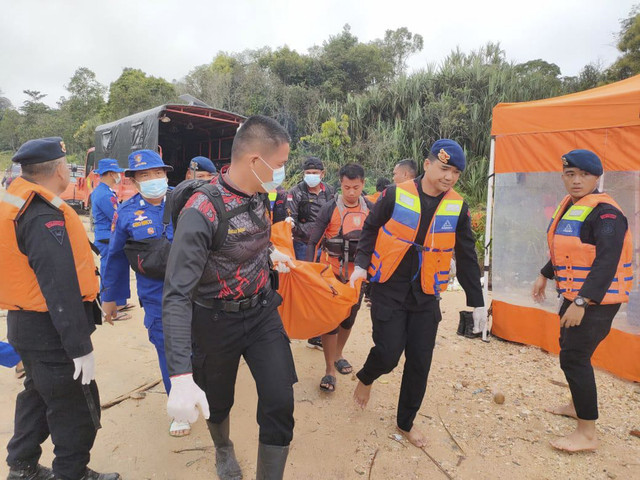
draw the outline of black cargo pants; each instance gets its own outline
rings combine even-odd
[[[94,400],[96,420],[100,418],[100,402],[97,385],[93,380],[90,385],[82,386],[80,380],[73,380],[74,366],[73,362],[63,350],[43,351],[16,349],[24,364],[26,375],[23,391],[18,394],[16,402],[14,434],[7,447],[8,453],[7,462],[10,467],[18,469],[37,465],[42,452],[40,445],[50,434],[54,447],[53,472],[62,480],[78,480],[85,474],[97,430],[83,388]]]
[[[379,377],[390,372],[396,367],[403,351],[405,355],[405,361],[397,412],[397,425],[401,430],[410,431],[425,394],[439,322],[442,318],[438,302],[431,303],[428,308],[420,311],[414,311],[387,305],[383,302],[372,298],[371,314],[373,331],[372,333],[374,344],[363,367],[357,374],[358,379],[365,385],[370,385]]]
[[[258,306],[236,313],[217,311],[194,303],[192,330],[193,352],[193,375],[196,383],[206,394],[210,409],[210,422],[220,423],[226,419],[233,405],[235,385],[240,357],[244,358],[256,383],[258,395],[257,420],[260,428],[259,435],[260,442],[268,445],[287,446],[292,441],[294,424],[293,412],[294,408],[293,385],[297,380],[289,339],[285,332],[277,308],[281,302],[281,297],[274,292],[259,302]]]

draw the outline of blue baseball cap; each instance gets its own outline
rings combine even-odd
[[[569,152],[562,156],[563,168],[568,168],[573,167],[578,168],[591,174],[597,176],[601,176],[603,173],[603,167],[600,158],[592,151],[584,149],[577,149]]]
[[[120,168],[116,159],[108,158],[104,158],[99,161],[98,167],[95,171],[96,174],[102,175],[108,172],[120,173],[125,171],[124,169]]]
[[[454,166],[461,171],[464,171],[466,164],[466,158],[462,148],[456,141],[449,139],[438,139],[432,146],[430,152],[434,157],[443,163]]]
[[[156,168],[163,168],[168,171],[173,171],[173,167],[165,164],[159,154],[151,150],[145,149],[132,152],[128,158],[129,168],[125,170],[125,176],[132,177],[135,171],[141,171]]]
[[[214,174],[217,172],[216,168],[212,161],[208,158],[203,156],[199,156],[192,158],[189,168],[201,171],[205,171]]]
[[[12,158],[13,162],[23,165],[30,165],[42,163],[58,159],[66,156],[66,147],[61,137],[45,137],[47,138],[33,139],[28,141],[21,145]]]

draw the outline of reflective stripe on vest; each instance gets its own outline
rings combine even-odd
[[[620,207],[608,194],[589,194],[571,206],[571,198],[568,194],[558,206],[553,216],[547,231],[547,239],[555,272],[557,292],[569,300],[575,299],[591,270],[596,254],[596,249],[594,245],[583,243],[580,237],[582,227],[586,219],[596,206],[601,203],[609,204],[621,211]],[[627,303],[633,284],[632,260],[633,250],[630,233],[627,228],[619,263],[615,275],[600,304]],[[559,217],[560,213],[566,209],[566,213]]]
[[[0,272],[11,272],[11,275],[0,275],[0,308],[11,310],[22,310],[46,312],[48,308],[39,286],[36,276],[30,265],[27,257],[20,251],[16,236],[16,221],[35,196],[39,195],[62,212],[65,221],[66,237],[70,243],[81,293],[83,301],[93,301],[97,296],[99,289],[96,266],[84,226],[75,211],[57,196],[43,187],[20,177],[13,181],[0,203]]]
[[[425,293],[438,296],[448,283],[449,269],[455,243],[455,234],[463,203],[463,198],[453,190],[449,190],[442,198],[430,223],[423,245],[414,244],[420,222],[421,210],[419,195],[414,181],[410,180],[397,186],[393,213],[390,219],[379,231],[369,270],[373,282],[386,282],[392,275],[408,250],[412,246],[419,251],[419,269],[414,275],[413,279],[421,274],[421,287]]]

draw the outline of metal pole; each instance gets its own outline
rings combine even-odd
[[[495,153],[495,137],[492,136],[490,146],[490,157],[487,194],[487,199],[485,229],[485,249],[484,253],[483,286],[483,294],[485,305],[487,305],[488,295],[490,262],[492,231],[493,199]],[[488,342],[488,319],[484,326],[482,334],[482,340]]]

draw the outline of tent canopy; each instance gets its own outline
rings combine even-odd
[[[624,81],[569,95],[531,102],[498,104],[493,111],[492,136],[497,137],[495,168],[495,173],[547,171],[561,171],[560,155],[576,148],[585,148],[595,151],[600,157],[606,170],[628,171],[637,169],[637,158],[629,162],[632,151],[634,156],[640,140],[640,74]]]
[[[640,74],[624,81],[578,93],[544,100],[515,104],[499,104],[494,108],[492,130],[495,192],[488,206],[488,223],[493,205],[492,234],[486,233],[492,243],[493,333],[504,339],[539,346],[550,352],[558,353],[559,322],[553,282],[547,283],[547,302],[537,305],[531,298],[531,286],[541,267],[549,258],[545,232],[555,208],[566,192],[558,174],[562,169],[561,156],[571,150],[581,148],[592,150],[601,158],[605,170],[604,189],[623,207],[636,247],[640,242],[640,95]],[[609,336],[600,344],[593,357],[593,363],[629,380],[640,381],[640,364],[637,360],[640,353],[640,290],[638,286],[639,254],[637,249],[634,260],[634,284],[628,304],[623,305],[615,319]]]

